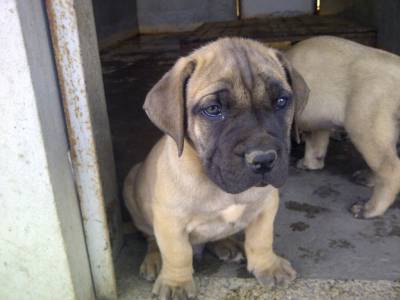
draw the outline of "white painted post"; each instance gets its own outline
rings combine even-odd
[[[103,84],[92,5],[91,0],[46,0],[46,5],[59,80],[64,106],[74,169],[75,173],[87,245],[97,299],[117,299],[117,294],[112,252],[112,247],[117,253],[122,243],[122,231],[120,227],[120,213],[117,195],[115,168],[113,158],[112,147]],[[113,234],[111,243],[109,230]]]
[[[72,171],[68,158],[68,145],[56,75],[50,43],[44,6],[41,0],[0,0],[0,176],[0,299],[14,300],[56,300],[95,299],[78,202],[74,185]]]

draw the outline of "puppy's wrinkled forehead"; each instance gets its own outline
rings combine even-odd
[[[284,69],[276,56],[275,51],[264,46],[258,42],[250,40],[235,38],[226,38],[207,45],[195,51],[191,56],[196,62],[196,67],[191,79],[190,90],[191,97],[196,98],[204,94],[211,93],[216,90],[221,89],[228,88],[243,99],[254,98],[265,93],[267,88],[267,83],[272,81],[279,82],[283,85],[287,85]]]

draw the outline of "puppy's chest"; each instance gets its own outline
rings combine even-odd
[[[192,218],[187,227],[191,242],[195,244],[221,239],[237,232],[245,228],[255,217],[260,210],[252,205],[242,204],[233,204],[216,212],[196,216]]]

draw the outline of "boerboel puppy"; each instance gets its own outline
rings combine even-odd
[[[290,146],[290,131],[295,109],[301,109],[307,97],[308,89],[300,75],[291,67],[280,53],[253,40],[234,38],[224,38],[209,44],[180,59],[176,63],[149,92],[145,100],[144,109],[153,123],[165,133],[151,151],[143,163],[135,166],[127,176],[124,187],[124,199],[136,225],[148,239],[148,250],[140,269],[142,276],[150,280],[156,279],[153,290],[162,299],[186,299],[195,297],[192,260],[194,246],[206,243],[220,258],[227,259],[236,257],[240,247],[227,238],[241,230],[245,230],[244,250],[247,257],[247,267],[255,276],[261,284],[284,283],[294,280],[296,273],[287,260],[275,254],[273,250],[273,224],[279,203],[278,189],[285,181],[288,174],[288,157]]]
[[[400,97],[397,88],[400,83],[400,58],[387,52],[369,47],[341,38],[322,36],[303,41],[297,44],[287,52],[287,57],[294,66],[303,76],[310,89],[310,95],[305,109],[296,116],[297,128],[308,133],[305,136],[306,147],[304,158],[298,162],[298,167],[314,170],[323,168],[331,130],[336,127],[344,128],[352,142],[364,158],[372,171],[374,176],[374,187],[371,199],[365,203],[359,202],[353,205],[352,212],[356,218],[370,218],[382,215],[393,202],[400,188],[400,163],[396,150],[396,145],[399,133],[398,124],[400,109]]]

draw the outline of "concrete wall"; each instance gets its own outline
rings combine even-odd
[[[315,1],[311,0],[289,0],[271,1],[249,0],[242,0],[242,14],[243,18],[247,18],[266,15],[286,15],[305,14],[309,14],[313,13],[314,9],[313,5]]]
[[[373,26],[378,30],[378,47],[395,53],[400,54],[400,1],[396,0],[353,0],[354,4],[350,16],[362,23]]]
[[[68,154],[68,146],[52,51],[49,38],[44,3],[40,0],[0,0],[0,71],[0,108],[2,121],[0,127],[0,299],[15,300],[47,299],[88,300],[95,299],[82,226],[81,217]]]
[[[130,36],[137,34],[138,30],[137,13],[136,0],[92,0],[95,18],[97,34],[100,46],[106,46]]]
[[[231,0],[204,0],[200,1],[196,0],[171,0],[167,1],[151,0],[137,0],[139,31],[142,33],[146,33],[172,31],[179,31],[190,30],[204,22],[219,21],[232,20],[236,18],[235,5],[235,1]]]
[[[345,11],[349,9],[353,6],[353,0],[322,0],[319,15],[331,15],[343,13]]]

